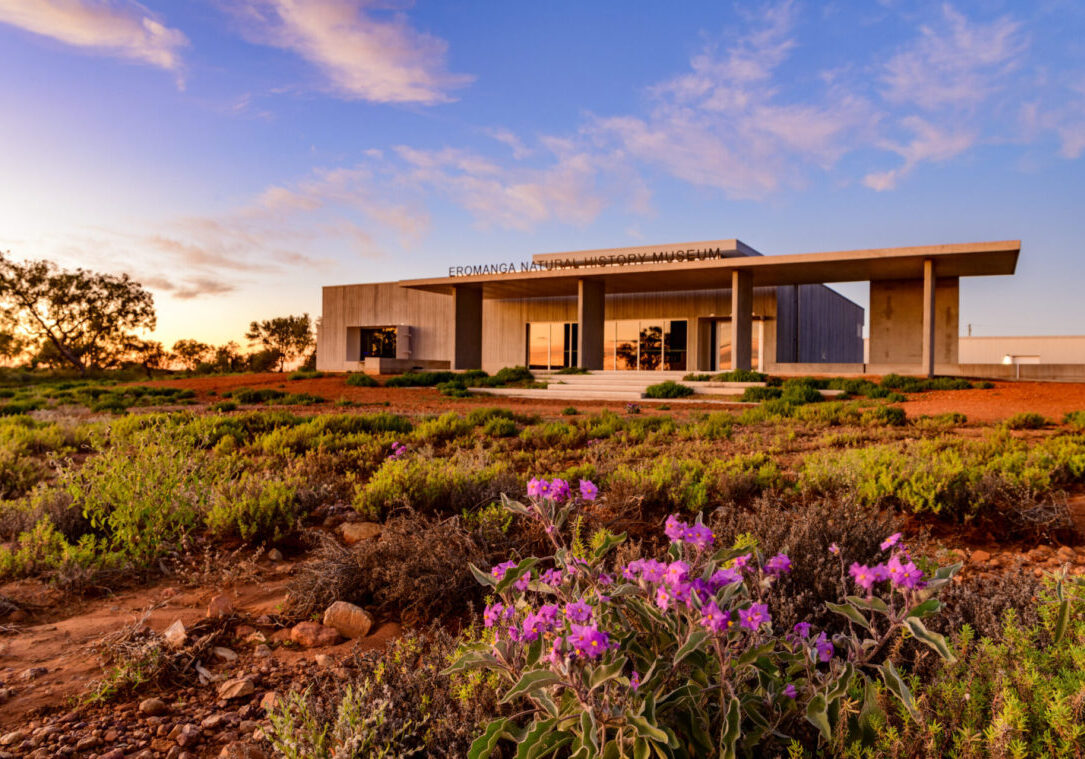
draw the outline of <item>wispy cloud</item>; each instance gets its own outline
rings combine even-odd
[[[0,0],[0,21],[72,46],[147,64],[180,73],[182,63],[180,52],[189,42],[181,31],[169,27],[144,7],[128,0]]]
[[[901,125],[912,132],[913,137],[907,143],[899,144],[888,140],[881,143],[881,147],[896,153],[904,159],[903,164],[897,168],[882,172],[873,172],[866,175],[863,180],[864,184],[874,190],[881,191],[893,189],[901,178],[913,170],[922,161],[939,162],[948,160],[966,151],[974,145],[977,138],[975,133],[966,128],[951,129],[937,126],[917,116],[912,116],[904,119]]]
[[[710,46],[691,60],[691,71],[649,89],[654,104],[649,116],[627,115],[596,118],[587,130],[604,139],[613,139],[634,159],[660,168],[678,178],[697,185],[716,187],[735,198],[762,198],[783,185],[800,181],[803,164],[831,167],[850,146],[877,123],[878,114],[867,100],[831,83],[817,82],[817,97],[786,101],[776,81],[776,72],[797,46],[793,33],[796,10],[791,1],[766,8],[755,25],[738,34],[723,54]]]
[[[404,13],[383,11],[387,6],[374,0],[238,0],[229,6],[240,19],[243,32],[252,40],[290,50],[317,66],[326,76],[333,91],[344,98],[380,102],[433,104],[452,100],[450,91],[471,83],[474,77],[447,72],[445,62],[448,45],[444,40],[419,31],[412,27]]]
[[[1019,22],[1007,16],[985,23],[972,21],[947,3],[942,8],[941,24],[920,27],[920,36],[887,61],[882,79],[885,86],[884,95],[889,102],[914,104],[926,109],[935,109],[946,106],[960,107],[975,104],[989,97],[998,87],[1003,76],[1018,67],[1028,47],[1028,40]]]

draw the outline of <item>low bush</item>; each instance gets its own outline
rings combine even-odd
[[[694,394],[694,389],[688,386],[669,380],[662,383],[654,384],[647,387],[644,393],[645,397],[655,399],[665,399],[684,398]]]
[[[537,449],[558,448],[574,448],[583,445],[588,435],[584,428],[570,423],[554,421],[531,425],[525,428],[520,434],[521,440],[529,447]]]
[[[685,382],[704,382],[711,381],[714,375],[707,373],[690,373],[683,376],[682,381]]]
[[[919,393],[937,390],[967,390],[973,387],[972,383],[962,378],[947,377],[923,378],[893,374],[883,376],[881,383],[882,387],[893,390],[897,390],[904,393]]]
[[[267,388],[261,389],[241,388],[230,392],[227,396],[241,404],[250,405],[266,403],[270,401],[280,401],[288,395],[286,392],[280,390]]]
[[[440,416],[423,420],[416,425],[412,436],[418,443],[442,444],[472,433],[476,425],[473,421],[463,417],[454,412],[447,412]]]
[[[358,387],[377,387],[381,385],[375,378],[363,372],[351,372],[346,375],[345,384],[349,386]]]
[[[237,410],[238,406],[238,403],[231,401],[221,401],[209,406],[210,410],[221,413],[225,413]]]
[[[963,414],[956,412],[947,412],[942,414],[932,415],[922,415],[912,420],[912,425],[919,429],[945,432],[967,423],[967,417]]]
[[[371,518],[381,518],[399,508],[410,508],[425,514],[457,514],[464,510],[483,506],[496,500],[501,492],[509,489],[516,479],[502,462],[481,466],[478,461],[459,459],[429,459],[411,457],[386,460],[366,483],[356,488],[353,503],[356,510]]]
[[[292,372],[288,375],[288,380],[294,381],[303,380],[310,380],[323,378],[329,376],[327,373],[321,371],[309,370],[300,370]]]
[[[22,415],[43,408],[45,404],[39,400],[29,400],[25,401],[13,401],[0,405],[0,417]]]
[[[355,660],[346,684],[314,673],[311,687],[287,694],[268,715],[271,725],[267,735],[277,754],[288,759],[364,759],[370,757],[433,757],[437,759],[460,759],[467,756],[473,739],[487,721],[508,711],[509,707],[499,704],[494,679],[471,674],[449,676],[442,673],[462,640],[436,627],[424,632],[408,632],[390,642],[387,648],[365,653]]]
[[[752,387],[747,387],[740,398],[740,402],[753,403],[760,403],[764,401],[779,399],[783,393],[782,389],[778,387],[765,387],[756,386]]]
[[[275,543],[294,530],[302,515],[298,495],[299,481],[275,478],[252,472],[245,472],[236,479],[216,487],[214,496],[204,519],[209,530],[219,538],[237,538],[254,543]]]
[[[1048,425],[1049,421],[1041,414],[1029,412],[1022,412],[1013,415],[1006,419],[1003,423],[1006,428],[1014,430],[1036,429],[1040,429]]]
[[[462,398],[468,398],[473,395],[468,389],[466,384],[461,380],[439,383],[436,388],[440,394],[447,397]]]
[[[576,407],[570,406],[562,409],[562,414],[568,416],[575,416],[579,414],[579,410]]]
[[[516,436],[519,432],[519,428],[514,420],[505,418],[492,418],[483,425],[482,430],[485,435],[491,438],[503,438]]]
[[[1064,416],[1064,423],[1073,429],[1079,431],[1085,431],[1085,410],[1081,410],[1077,411],[1069,412]]]
[[[554,373],[561,375],[580,375],[589,374],[591,370],[581,367],[565,367]]]
[[[635,468],[625,465],[617,466],[607,479],[607,499],[618,506],[637,503],[649,514],[659,514],[673,511],[696,512],[747,501],[755,495],[774,488],[782,487],[786,482],[776,462],[765,453],[738,454],[730,458],[714,459],[706,463],[697,459],[663,458],[648,466]]]
[[[716,374],[712,378],[713,381],[724,382],[765,382],[769,379],[768,375],[758,372],[749,370],[737,369]]]
[[[388,378],[385,382],[385,386],[393,388],[435,386],[442,383],[455,381],[458,375],[450,371],[437,371],[435,372],[408,372]]]

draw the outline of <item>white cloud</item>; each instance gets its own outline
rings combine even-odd
[[[810,163],[829,168],[857,142],[866,139],[880,116],[867,100],[819,77],[823,89],[799,101],[785,102],[776,81],[776,72],[797,46],[792,33],[796,12],[790,1],[764,10],[762,24],[736,37],[736,41],[721,56],[711,47],[691,59],[691,71],[649,89],[654,108],[647,117],[628,115],[596,118],[587,130],[602,139],[613,139],[634,159],[660,168],[678,178],[696,185],[718,187],[734,198],[762,198],[786,184],[801,183],[802,165]]]
[[[464,86],[473,80],[471,76],[450,73],[445,69],[446,41],[414,29],[402,12],[376,14],[381,4],[373,0],[238,0],[230,7],[241,19],[243,30],[252,40],[294,51],[323,71],[335,92],[344,98],[374,101],[431,104],[452,100],[449,91]]]
[[[1007,16],[986,23],[972,22],[947,3],[942,9],[943,23],[939,28],[925,25],[920,28],[920,36],[887,62],[883,76],[885,98],[890,102],[914,104],[926,109],[970,105],[983,101],[996,90],[1003,75],[1017,67],[1028,48],[1028,41],[1018,22]]]
[[[0,0],[0,21],[69,45],[148,64],[176,72],[180,70],[182,63],[180,52],[188,43],[184,33],[166,26],[144,7],[128,0]]]
[[[883,191],[893,189],[900,178],[911,172],[919,162],[938,162],[945,161],[964,152],[973,146],[977,139],[976,134],[965,128],[951,129],[939,127],[917,116],[911,116],[902,120],[902,125],[913,134],[913,138],[903,145],[889,141],[881,142],[881,147],[896,153],[905,160],[901,166],[892,170],[867,174],[862,181],[865,185],[877,191]]]

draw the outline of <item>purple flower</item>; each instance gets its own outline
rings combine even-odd
[[[631,691],[635,693],[638,689],[641,683],[641,676],[635,669],[630,678],[630,687]]]
[[[664,581],[673,587],[685,582],[688,576],[690,566],[686,562],[678,560],[673,562],[667,566],[664,576]]]
[[[740,625],[754,632],[763,624],[771,622],[771,618],[766,604],[760,603],[754,603],[748,608],[739,611]]]
[[[690,544],[699,549],[705,549],[711,547],[715,539],[714,535],[710,528],[702,524],[697,524],[688,528],[686,532],[686,539]]]
[[[834,649],[833,645],[828,639],[825,633],[821,632],[814,642],[815,649],[821,662],[828,662],[832,657],[834,653]]]
[[[804,639],[808,637],[812,627],[810,623],[804,622],[800,622],[795,624],[793,629],[800,639]]]
[[[522,575],[513,583],[513,587],[518,591],[523,592],[527,590],[530,584],[532,578],[532,574],[529,570]]]
[[[533,478],[528,482],[527,491],[528,496],[535,498],[545,498],[548,492],[549,484],[545,479]]]
[[[784,554],[781,553],[774,556],[766,562],[765,569],[769,574],[777,576],[791,571],[791,560]]]
[[[665,522],[665,527],[664,531],[666,536],[673,542],[684,540],[688,526],[679,520],[676,514],[669,515]]]
[[[486,628],[491,628],[500,623],[510,620],[514,614],[514,608],[507,607],[500,603],[496,603],[486,607],[484,611],[484,623]]]
[[[668,566],[654,559],[646,559],[643,563],[641,571],[641,577],[646,581],[650,583],[657,583],[662,582],[668,569]]]
[[[534,641],[544,634],[554,629],[557,625],[558,606],[552,604],[541,607],[538,612],[528,614],[525,618],[522,627],[522,639],[526,641]]]
[[[839,554],[840,549],[836,542],[832,542],[829,547],[829,552],[833,554]]]
[[[732,569],[723,569],[715,571],[710,577],[709,582],[713,593],[726,586],[737,582],[741,582],[742,577],[739,572]]]
[[[867,590],[871,589],[876,580],[875,574],[870,567],[854,562],[849,569],[849,572],[859,586]]]
[[[915,589],[921,585],[922,573],[914,563],[910,561],[902,563],[899,555],[895,555],[890,558],[887,566],[887,570],[889,578],[894,586],[911,589]]]
[[[552,568],[542,573],[540,579],[543,583],[555,587],[559,586],[562,582],[564,574],[560,569]]]
[[[493,576],[499,580],[503,579],[508,571],[516,566],[516,562],[510,560],[510,561],[503,562],[494,566],[491,571]]]
[[[683,582],[672,585],[671,589],[673,593],[673,597],[676,602],[689,606],[692,606],[692,584],[687,582]]]
[[[405,454],[407,450],[406,446],[398,441],[394,441],[391,446],[391,452],[388,457],[391,460],[397,460]]]
[[[613,582],[613,578],[610,574],[605,572],[601,572],[598,576],[597,580],[600,585],[604,587],[611,585]]]
[[[544,658],[552,664],[557,662],[563,659],[564,638],[558,635],[553,641],[549,655]]]
[[[609,636],[604,632],[592,626],[574,625],[571,633],[567,638],[568,643],[572,646],[576,654],[583,658],[593,659],[602,655],[610,645]]]
[[[793,683],[788,683],[783,690],[783,695],[790,699],[795,699],[798,692],[796,688]]]
[[[885,551],[892,547],[896,546],[899,542],[902,536],[902,532],[896,532],[884,540],[880,545],[880,550]]]
[[[644,560],[639,559],[629,562],[622,571],[622,576],[628,580],[636,580],[644,569]]]
[[[738,572],[747,567],[752,557],[752,554],[748,553],[735,558],[732,562],[732,568]]]
[[[706,628],[716,633],[721,633],[725,632],[734,624],[730,614],[720,609],[715,602],[710,602],[704,607],[700,624]]]
[[[884,563],[879,563],[869,568],[874,576],[876,582],[881,582],[888,580],[890,576],[886,566]]]
[[[671,603],[674,599],[673,592],[667,586],[663,585],[656,590],[655,603],[662,611],[667,611]]]
[[[591,606],[580,600],[565,604],[564,610],[564,614],[570,621],[578,623],[586,623],[592,620],[594,610]]]
[[[569,485],[564,479],[556,478],[549,484],[548,497],[556,503],[562,503],[570,498],[571,494],[571,490]]]
[[[598,489],[596,485],[590,481],[581,479],[579,482],[579,487],[581,498],[585,501],[594,501],[598,494]]]

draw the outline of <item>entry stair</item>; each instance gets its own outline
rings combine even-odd
[[[649,386],[671,380],[691,387],[696,395],[713,396],[697,400],[701,402],[711,400],[737,402],[747,387],[762,386],[766,383],[753,382],[681,382],[687,372],[675,371],[596,371],[586,374],[561,374],[555,371],[541,371],[535,370],[534,374],[537,381],[549,384],[545,389],[515,388],[471,388],[472,392],[522,398],[616,401],[637,401],[645,398],[645,391]]]

